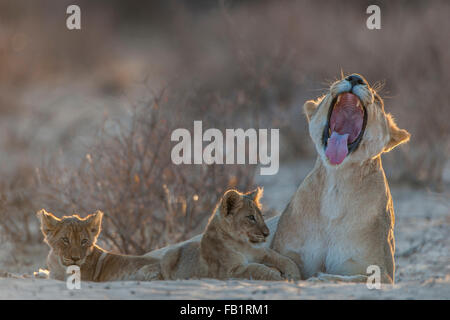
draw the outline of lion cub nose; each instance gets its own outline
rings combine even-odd
[[[80,257],[78,256],[73,256],[71,257],[72,261],[76,262],[80,260]]]
[[[266,226],[262,231],[263,236],[266,237],[270,235],[270,232],[268,228]]]

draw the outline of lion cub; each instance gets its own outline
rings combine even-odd
[[[137,256],[130,256],[110,253],[97,246],[96,242],[101,230],[101,225],[103,213],[99,211],[84,218],[80,218],[78,215],[64,216],[61,220],[50,213],[42,210],[37,213],[41,223],[41,230],[45,238],[45,242],[49,245],[51,249],[47,258],[47,262],[50,273],[50,278],[64,280],[67,275],[66,270],[67,266],[75,265],[80,266],[81,280],[98,282],[105,281],[128,280],[157,280],[160,276],[159,263],[159,259],[149,257]]]
[[[229,190],[224,195],[210,219],[200,242],[190,242],[169,250],[163,257],[161,261],[161,271],[164,279],[213,278],[221,279],[236,278],[266,280],[281,280],[285,278],[300,279],[299,270],[295,263],[288,258],[279,254],[271,249],[258,246],[258,244],[264,242],[269,234],[269,230],[265,223],[261,213],[259,200],[262,195],[262,189],[259,188],[251,193],[243,194],[235,190]]]

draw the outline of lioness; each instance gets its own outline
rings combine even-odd
[[[332,84],[328,93],[314,101],[307,101],[304,105],[304,111],[309,122],[310,135],[315,145],[318,155],[314,169],[303,181],[280,217],[271,247],[275,250],[290,257],[298,263],[304,279],[317,275],[316,279],[350,281],[367,281],[367,267],[374,264],[380,268],[382,282],[394,283],[394,211],[390,192],[381,161],[381,154],[409,140],[410,134],[406,131],[398,128],[391,115],[385,113],[383,101],[380,97],[361,75],[353,74]]]
[[[283,280],[283,277],[300,279],[299,270],[294,262],[287,258],[268,248],[260,248],[257,244],[264,242],[269,233],[260,210],[259,200],[262,195],[262,189],[259,188],[251,193],[243,194],[235,190],[229,190],[224,195],[210,219],[201,240],[196,242],[190,242],[174,248],[166,252],[161,261],[161,271],[164,279],[213,278],[221,279],[236,278],[267,280]]]
[[[47,258],[47,262],[50,273],[50,278],[64,280],[67,275],[66,270],[67,266],[75,265],[80,266],[81,280],[98,282],[105,281],[128,280],[157,280],[160,276],[159,259],[141,256],[130,256],[110,253],[97,246],[96,242],[101,230],[101,225],[103,214],[100,210],[84,218],[80,218],[78,215],[66,216],[60,219],[42,209],[37,214],[41,223],[41,230],[45,238],[45,242],[49,245],[51,249]]]

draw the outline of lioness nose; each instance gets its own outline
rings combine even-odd
[[[78,256],[73,256],[71,257],[72,261],[76,262],[81,259],[80,258],[79,256]]]
[[[358,85],[360,85],[367,84],[367,83],[363,77],[357,74],[353,74],[349,76],[344,79],[351,83],[352,87]]]

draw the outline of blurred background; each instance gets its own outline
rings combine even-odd
[[[412,133],[411,142],[382,157],[400,217],[416,226],[431,220],[447,229],[449,223],[450,83],[450,3],[446,1],[255,1],[174,0],[168,1],[103,0],[89,1],[50,1],[0,0],[0,266],[26,271],[44,266],[48,249],[42,242],[35,214],[41,207],[59,216],[77,213],[83,216],[99,209],[105,212],[104,228],[100,243],[107,249],[124,253],[142,254],[156,248],[188,238],[202,231],[222,192],[231,186],[246,191],[263,184],[266,191],[263,203],[269,217],[283,210],[297,186],[312,167],[315,155],[301,108],[306,100],[318,97],[342,74],[360,73],[380,91],[387,111],[393,114],[399,126]],[[178,127],[192,129],[194,120],[203,120],[203,128],[280,128],[280,174],[260,177],[256,166],[174,166],[170,160],[170,133]],[[381,7],[381,30],[368,30],[366,8],[373,3]],[[81,30],[68,30],[66,9],[72,3],[81,7]],[[405,251],[416,246],[417,234],[423,234],[423,229],[417,228],[402,239]],[[448,232],[442,236],[444,249],[448,243]]]

